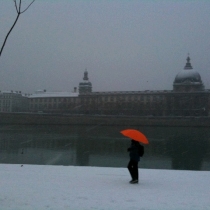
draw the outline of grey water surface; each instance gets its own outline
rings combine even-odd
[[[127,149],[130,143],[129,139],[121,135],[120,131],[127,128],[123,126],[105,126],[97,125],[93,126],[89,125],[85,126],[81,125],[76,126],[66,125],[52,125],[48,126],[44,125],[35,126],[29,125],[24,126],[12,125],[0,125],[0,163],[23,164],[58,165],[96,166],[109,167],[126,167],[129,159]],[[147,137],[150,143],[149,145],[145,145],[145,154],[139,164],[139,168],[166,169],[197,170],[210,170],[210,129],[198,127],[153,127],[137,126],[132,128],[142,131]]]

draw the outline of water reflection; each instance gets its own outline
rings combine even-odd
[[[31,164],[62,165],[97,166],[122,167],[126,167],[128,160],[127,148],[131,142],[118,132],[126,128],[122,126],[103,126],[99,125],[97,126],[11,126],[7,127],[3,126],[0,127],[0,163]],[[150,144],[145,146],[145,155],[142,159],[139,165],[143,168],[172,169],[197,170],[210,170],[210,133],[208,128],[150,127],[137,126],[136,129],[142,130],[149,139]]]
[[[174,169],[178,169],[197,170],[201,170],[203,162],[207,152],[208,140],[208,136],[207,138],[206,133],[202,132],[202,130],[188,129],[188,133],[183,130],[178,133],[176,133],[172,139],[171,143],[171,147],[172,167]]]

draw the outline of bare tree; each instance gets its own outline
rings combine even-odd
[[[1,56],[7,40],[10,34],[17,22],[21,14],[28,10],[29,7],[33,4],[35,0],[32,0],[32,1],[26,8],[22,10],[22,0],[13,0],[15,5],[15,7],[17,14],[16,18],[12,26],[7,34],[5,38],[2,46],[0,52],[0,56]]]

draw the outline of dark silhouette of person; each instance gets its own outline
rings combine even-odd
[[[127,167],[130,173],[132,180],[129,182],[132,184],[138,183],[138,162],[140,161],[140,157],[138,151],[139,146],[139,142],[135,141],[136,140],[131,140],[131,144],[129,148],[126,150],[129,152],[130,160]]]

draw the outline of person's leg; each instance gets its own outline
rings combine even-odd
[[[133,172],[134,180],[138,180],[139,176],[138,175],[138,162],[134,161],[133,166]]]
[[[132,184],[138,183],[138,162],[137,161],[133,161],[132,164],[132,170],[133,176],[133,180],[129,182]]]
[[[130,160],[127,167],[130,173],[132,180],[134,180],[133,166],[133,162],[134,161]]]

